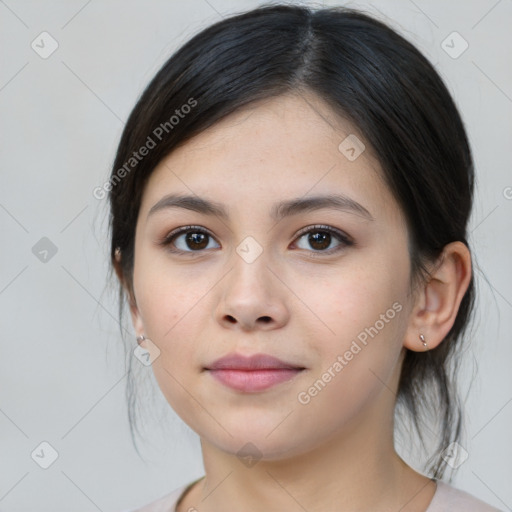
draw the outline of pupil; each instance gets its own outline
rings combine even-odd
[[[330,234],[325,232],[317,232],[309,235],[309,240],[313,247],[319,249],[324,249],[329,246],[330,242]],[[320,247],[314,245],[316,244],[320,243]]]
[[[189,248],[203,249],[204,248],[209,244],[205,243],[207,235],[203,233],[189,233],[186,238],[187,244],[192,243],[190,244],[196,246],[191,248],[189,244]]]

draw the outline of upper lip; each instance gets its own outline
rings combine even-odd
[[[249,356],[244,356],[240,354],[231,353],[213,362],[213,363],[205,368],[209,370],[229,369],[246,370],[271,369],[304,369],[304,367],[296,364],[286,362],[267,354],[256,354]]]

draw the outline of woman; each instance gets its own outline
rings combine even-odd
[[[473,162],[464,127],[450,94],[432,66],[414,47],[386,25],[357,11],[343,8],[312,10],[302,6],[265,6],[224,20],[195,35],[164,64],[138,101],[123,131],[110,180],[112,263],[127,298],[137,339],[136,355],[150,364],[163,395],[175,411],[200,437],[206,475],[137,510],[144,511],[367,511],[438,512],[442,510],[491,511],[496,509],[440,480],[448,467],[457,468],[464,451],[460,445],[461,415],[448,365],[457,356],[471,314],[474,295],[471,253],[465,236],[473,198]],[[396,405],[408,412],[421,435],[429,418],[440,420],[439,444],[424,476],[399,457],[393,443]]]

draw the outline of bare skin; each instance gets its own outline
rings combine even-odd
[[[439,262],[432,262],[432,278],[413,293],[409,289],[410,265],[407,246],[408,236],[404,216],[382,178],[380,167],[369,147],[352,162],[337,147],[351,133],[364,140],[350,124],[337,118],[319,98],[307,94],[282,96],[256,104],[229,116],[166,157],[153,172],[144,191],[136,231],[131,315],[136,335],[144,334],[161,353],[152,366],[158,383],[169,404],[200,437],[206,475],[181,500],[177,512],[274,511],[307,512],[334,511],[425,512],[435,492],[435,483],[406,464],[396,453],[393,443],[393,412],[404,350],[425,351],[418,334],[423,333],[431,350],[441,343],[453,324],[471,276],[471,258],[465,245],[457,242],[447,245]],[[237,392],[214,379],[204,367],[232,351],[246,355],[266,353],[306,368],[290,380],[258,393]],[[271,217],[273,203],[292,199],[342,193],[366,208],[371,218],[358,211],[327,208],[299,212],[276,221]],[[223,205],[229,215],[225,218],[176,207],[149,212],[153,206],[170,193],[197,196]],[[168,247],[160,244],[176,227],[198,226],[210,233],[200,250],[182,233]],[[327,250],[299,230],[311,226],[310,234],[326,232],[313,226],[320,224],[338,229],[356,243],[349,246],[332,234],[326,241]],[[333,366],[371,326],[377,331],[337,372]],[[263,252],[249,264],[235,249],[250,235]],[[249,443],[257,449],[255,465],[247,466],[237,452]],[[319,392],[307,392],[319,378],[326,384]]]

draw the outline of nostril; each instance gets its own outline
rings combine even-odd
[[[271,320],[272,319],[268,316],[264,316],[260,318],[262,319],[261,320],[266,323],[269,323]]]

